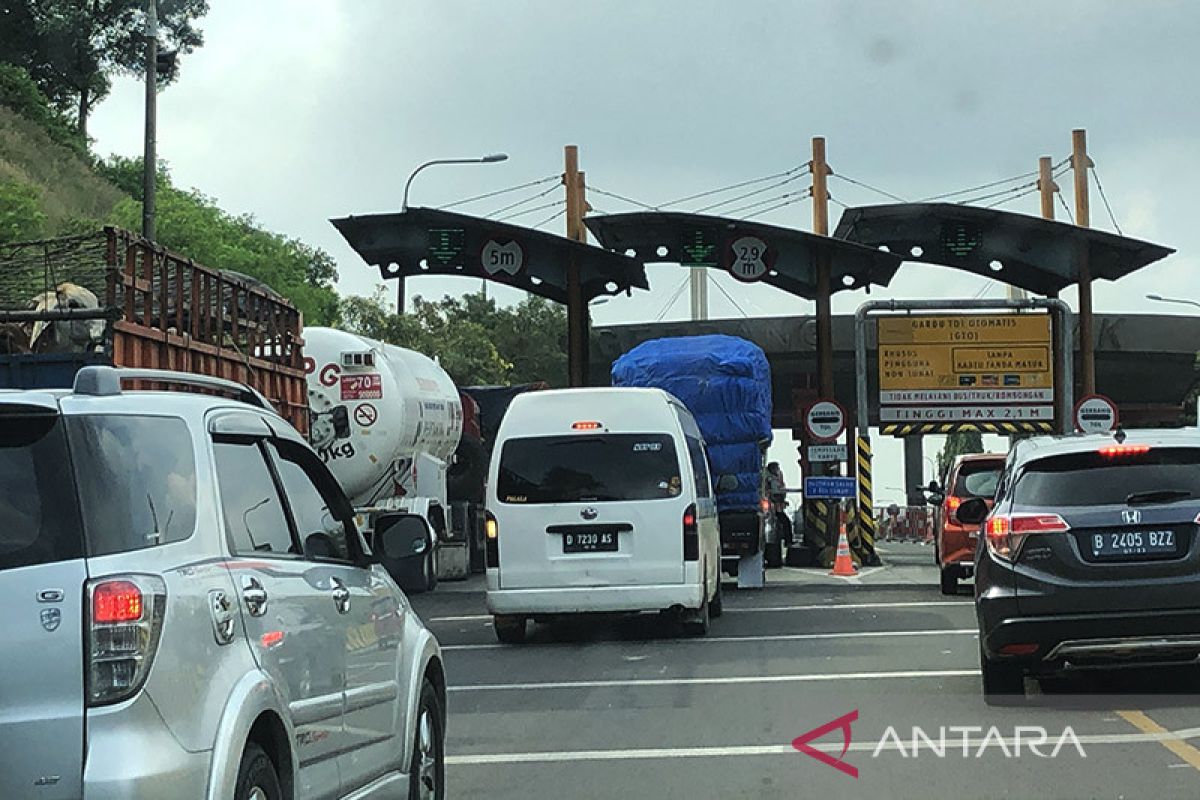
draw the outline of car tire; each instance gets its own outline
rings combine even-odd
[[[425,679],[422,684],[413,739],[413,750],[409,768],[409,800],[443,800],[445,796],[445,758],[443,717],[439,698],[436,689],[429,680]]]
[[[995,661],[986,657],[982,652],[980,656],[983,696],[986,704],[990,706],[1012,706],[1022,704],[1025,698],[1024,687],[1024,671],[1019,665]]]
[[[709,602],[705,601],[699,609],[693,612],[685,612],[685,616],[682,622],[683,631],[686,635],[694,637],[702,637],[708,634],[710,627],[710,621],[711,615]]]
[[[500,642],[508,644],[520,644],[524,642],[526,637],[527,622],[526,618],[519,616],[495,615],[493,619],[493,625],[496,637]]]
[[[718,573],[716,587],[712,598],[709,602],[709,616],[712,618],[719,618],[723,613],[723,592],[721,579]]]
[[[236,800],[282,800],[283,796],[278,774],[273,763],[261,746],[254,742],[247,742],[239,766],[234,796]]]
[[[941,593],[944,595],[957,595],[958,591],[958,587],[959,571],[957,566],[943,566],[940,571],[940,579]]]
[[[777,568],[783,566],[783,555],[782,542],[778,542],[769,543],[764,546],[764,566],[767,568]]]

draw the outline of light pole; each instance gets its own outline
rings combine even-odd
[[[464,164],[485,164],[502,162],[508,159],[508,155],[504,153],[494,153],[475,158],[437,159],[428,161],[420,165],[411,172],[405,184],[402,201],[402,211],[407,211],[410,187],[417,174],[429,167],[437,165]],[[405,277],[401,274],[397,279],[397,314],[403,314],[405,301]],[[484,286],[484,293],[486,298],[486,280]]]
[[[1188,299],[1164,297],[1157,294],[1147,294],[1146,298],[1153,301],[1188,305],[1200,308],[1200,302]]]
[[[158,51],[157,44],[158,23],[157,18],[156,0],[148,0],[146,5],[145,32],[145,102],[143,176],[143,194],[142,237],[148,240],[154,240],[156,233],[155,227],[156,201],[156,104]]]

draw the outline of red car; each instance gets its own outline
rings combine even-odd
[[[990,511],[992,505],[998,479],[1003,470],[1006,454],[987,453],[957,457],[948,472],[940,512],[937,516],[935,540],[935,558],[940,571],[941,593],[950,595],[957,594],[958,581],[973,575],[979,526],[960,524],[955,511],[965,500],[977,497],[984,498]]]

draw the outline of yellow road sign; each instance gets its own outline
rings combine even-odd
[[[1041,314],[979,314],[975,315],[897,316],[879,318],[878,325],[880,391],[885,392],[904,390],[938,390],[965,394],[961,402],[972,402],[976,395],[990,400],[1023,399],[1022,390],[1053,388],[1053,376],[1050,315]],[[943,393],[939,400],[954,402],[954,396]],[[979,390],[988,390],[985,396]]]

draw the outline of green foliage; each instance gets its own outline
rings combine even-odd
[[[83,159],[88,157],[87,145],[84,139],[77,131],[68,117],[49,103],[47,99],[39,90],[37,85],[24,68],[7,63],[0,63],[0,104],[42,128],[49,139],[55,143],[70,150]]]
[[[43,237],[46,219],[40,208],[40,196],[35,188],[26,184],[9,181],[0,181],[0,243],[34,240]]]
[[[114,73],[144,74],[145,0],[0,0],[0,61],[24,67],[51,102],[62,111],[74,109],[80,132],[86,133],[86,122],[91,106],[108,95]],[[157,0],[160,48],[188,54],[203,43],[203,36],[193,23],[208,11],[207,0]],[[177,70],[160,78],[163,84],[175,79]]]
[[[436,357],[458,385],[514,384],[544,380],[555,386],[566,385],[565,331],[566,317],[563,309],[541,298],[531,297],[512,307],[498,307],[495,301],[479,292],[458,298],[447,296],[436,302],[416,297],[410,314],[397,315],[387,303],[382,286],[372,297],[349,297],[342,302],[343,325],[349,330]]]
[[[12,182],[29,187],[39,198],[39,210],[45,217],[43,236],[54,236],[97,229],[110,214],[123,195],[116,187],[94,173],[90,164],[73,149],[56,144],[40,123],[22,116],[7,107],[0,107],[0,182]]]
[[[955,458],[962,455],[984,452],[982,434],[977,431],[962,431],[948,434],[942,449],[937,456],[938,474],[944,476]]]
[[[233,216],[219,208],[213,199],[195,190],[185,191],[174,187],[166,168],[161,168],[156,201],[156,241],[164,246],[211,268],[240,272],[262,281],[293,302],[303,313],[307,324],[333,325],[339,322],[339,299],[332,285],[337,276],[335,263],[329,254],[295,239],[264,230],[251,215]],[[119,203],[110,218],[111,223],[134,230],[141,227],[141,203],[131,197]],[[120,186],[128,185],[133,174],[140,176],[140,160],[113,159],[100,169]]]

